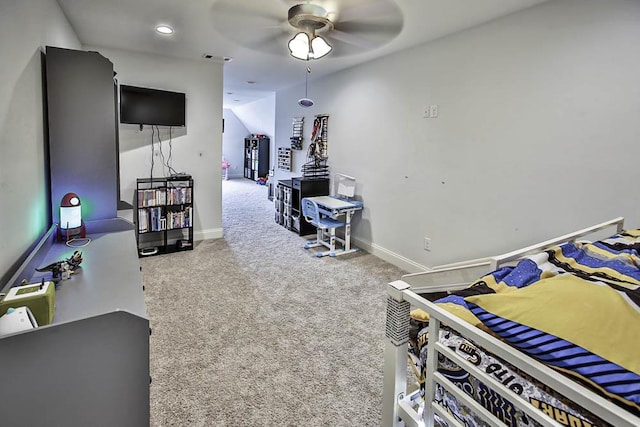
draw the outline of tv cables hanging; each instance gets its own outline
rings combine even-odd
[[[176,175],[177,173],[171,165],[172,155],[172,127],[169,127],[169,152],[166,158],[163,151],[161,133],[158,125],[151,125],[152,132],[151,137],[151,146],[152,150],[150,178],[153,178],[153,170],[155,162],[155,145],[156,137],[158,143],[161,160],[162,168],[162,174],[166,176],[171,175]]]

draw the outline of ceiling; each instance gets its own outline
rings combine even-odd
[[[318,60],[303,61],[290,57],[286,42],[297,32],[287,21],[289,7],[307,2],[299,0],[57,0],[83,45],[121,49],[202,61],[216,61],[224,63],[224,107],[229,108],[262,98],[282,88],[304,82],[307,64],[312,68],[312,75],[316,78],[478,25],[548,0],[311,0],[313,4],[320,6],[342,21],[335,25],[334,33],[327,33],[328,37],[338,44],[329,55]],[[160,35],[153,30],[159,24],[168,24],[176,30],[172,36]]]

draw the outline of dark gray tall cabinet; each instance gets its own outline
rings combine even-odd
[[[72,192],[78,194],[83,205],[83,217],[84,221],[116,218],[119,195],[117,191],[118,181],[116,100],[114,96],[114,65],[99,53],[51,47],[46,47],[46,70],[50,157],[52,218],[54,223],[59,222],[59,204],[65,193]]]

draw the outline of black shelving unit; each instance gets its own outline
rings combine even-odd
[[[244,177],[256,181],[260,178],[268,177],[270,165],[269,138],[267,137],[253,137],[244,139]]]
[[[305,220],[302,215],[301,208],[301,200],[306,197],[329,195],[330,183],[329,179],[311,179],[295,177],[290,180],[280,180],[275,191],[275,222],[292,231],[297,233],[302,236],[316,233],[316,228]]]
[[[137,209],[134,215],[134,221],[136,225],[136,238],[139,256],[145,256],[161,254],[193,249],[193,179],[186,178],[163,177],[165,178],[138,178],[135,198]]]

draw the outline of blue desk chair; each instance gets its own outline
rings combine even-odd
[[[329,250],[325,252],[316,253],[317,258],[325,255],[336,256],[336,240],[344,244],[343,239],[336,237],[336,228],[344,227],[346,223],[323,215],[315,202],[304,197],[301,202],[302,206],[302,212],[305,220],[313,225],[317,228],[317,236],[315,240],[308,240],[303,249],[308,249],[313,247],[326,246]]]

